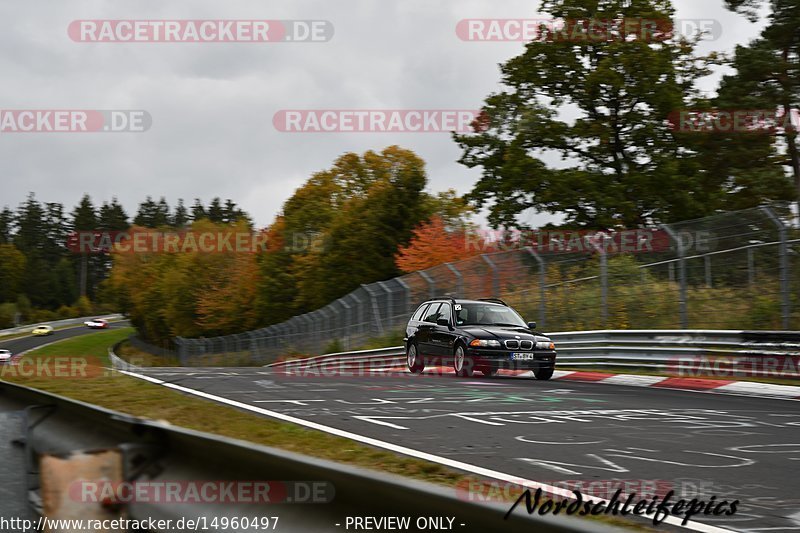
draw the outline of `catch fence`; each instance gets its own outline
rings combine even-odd
[[[316,354],[370,347],[396,345],[410,314],[424,299],[445,296],[472,298],[500,297],[519,311],[526,320],[536,320],[540,331],[572,331],[602,329],[800,329],[798,297],[800,290],[800,268],[796,267],[800,237],[788,206],[774,205],[716,215],[708,218],[645,229],[596,233],[560,231],[471,238],[466,244],[477,252],[474,257],[363,286],[322,308],[258,330],[214,338],[175,338],[182,365],[242,365],[265,364],[293,354]]]

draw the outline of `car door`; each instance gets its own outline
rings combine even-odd
[[[431,342],[435,355],[444,358],[452,356],[454,351],[455,334],[451,327],[437,324],[433,330]],[[437,313],[437,319],[447,319],[450,324],[453,325],[452,307],[450,303],[445,302],[441,304]]]
[[[433,302],[423,314],[423,317],[417,328],[417,332],[416,336],[419,353],[426,356],[436,356],[435,347],[433,343],[433,336],[436,326],[436,321],[441,303]]]

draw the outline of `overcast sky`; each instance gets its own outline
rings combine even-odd
[[[1,189],[0,204],[15,207],[33,190],[41,201],[62,202],[71,210],[83,193],[89,193],[97,204],[117,196],[131,215],[145,196],[165,196],[172,206],[182,196],[189,205],[196,196],[206,203],[213,197],[231,198],[253,215],[258,226],[268,225],[287,198],[314,172],[328,167],[338,155],[397,144],[413,150],[427,162],[430,191],[453,188],[464,194],[480,176],[457,163],[460,151],[447,133],[280,133],[272,125],[273,114],[282,109],[479,109],[485,96],[499,89],[498,64],[522,52],[522,43],[464,42],[455,35],[456,22],[468,18],[529,18],[538,16],[530,0],[234,0],[138,0],[134,2],[87,0],[6,0],[0,4],[0,109],[142,109],[152,115],[152,127],[145,133],[0,133]],[[328,43],[73,43],[66,30],[75,19],[320,19],[332,22],[336,35]],[[761,27],[723,9],[723,0],[675,0],[679,19],[718,19],[724,31],[719,39],[705,44],[701,51],[728,51],[758,35]]]

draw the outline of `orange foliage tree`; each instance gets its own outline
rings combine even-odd
[[[395,257],[397,267],[402,271],[407,273],[426,269],[443,263],[457,261],[471,257],[483,252],[474,246],[467,246],[466,233],[462,230],[448,231],[442,218],[436,215],[420,226],[413,232],[413,236],[407,247],[400,247]]]

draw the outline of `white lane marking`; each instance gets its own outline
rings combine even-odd
[[[800,444],[792,443],[788,444],[774,444],[754,445],[750,445],[728,448],[729,450],[742,453],[796,453],[800,452]],[[785,447],[790,447],[790,449],[773,449],[776,448],[783,448]]]
[[[728,392],[755,393],[761,395],[774,395],[780,397],[796,398],[800,397],[800,387],[794,386],[788,386],[764,383],[756,382],[751,382],[739,381],[718,387],[714,390]]]
[[[567,498],[574,499],[574,492],[533,480],[524,479],[505,473],[454,460],[339,429],[272,411],[248,404],[170,383],[132,372],[119,371],[123,374],[142,379],[168,388],[269,417],[320,431],[405,455],[482,476],[520,485],[533,490],[540,488],[547,493]],[[681,517],[667,516],[664,523],[703,533],[732,533],[731,530],[690,520],[687,524],[683,526]],[[597,497],[595,501],[607,504],[611,501]]]
[[[524,436],[518,436],[514,439],[522,442],[529,443],[548,445],[582,445],[599,444],[603,442],[602,440],[600,441],[570,442],[562,441],[557,442],[539,441],[529,439]]]
[[[659,376],[633,375],[619,374],[603,380],[602,383],[609,384],[625,385],[634,386],[647,387],[663,381],[670,378]]]
[[[286,399],[284,400],[276,400],[254,400],[253,403],[287,403],[296,405],[301,406],[307,406],[309,402],[322,402],[326,401],[321,399],[299,400]]]
[[[394,429],[403,430],[408,430],[409,428],[387,422],[380,420],[373,420],[369,418],[371,417],[365,416],[354,416],[353,418],[361,420],[366,422],[370,422],[379,425],[390,427]]]

